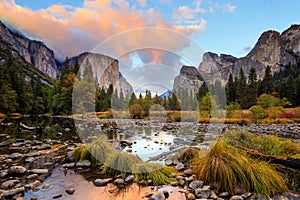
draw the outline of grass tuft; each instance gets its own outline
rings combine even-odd
[[[105,163],[105,167],[102,173],[105,174],[109,174],[113,176],[121,175],[124,179],[126,176],[126,175],[132,173],[134,166],[140,163],[142,163],[142,160],[137,156],[130,154],[126,152],[120,152],[114,152],[108,156]]]
[[[234,195],[234,188],[241,186],[247,191],[254,192],[265,195],[272,195],[283,192],[288,190],[282,178],[268,163],[255,161],[249,158],[242,152],[226,143],[224,137],[222,137],[205,157],[195,159],[192,165],[192,169],[199,179],[203,180],[204,182],[213,186],[219,191],[227,191]]]
[[[144,180],[147,184],[148,180],[151,180],[151,185],[161,185],[170,183],[172,179],[170,177],[171,174],[175,172],[175,169],[171,167],[166,166],[162,166],[158,164],[152,163],[139,163],[133,167],[135,168],[133,169],[134,175],[138,181]]]
[[[200,149],[198,148],[193,147],[189,147],[185,149],[178,159],[180,161],[184,163],[188,163],[193,162],[191,161],[195,158],[198,158],[199,156]]]

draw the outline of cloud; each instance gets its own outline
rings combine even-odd
[[[161,27],[184,32],[186,34],[191,34],[198,29],[191,27],[182,27],[179,29],[169,21],[164,20],[162,15],[152,9],[144,10],[139,10],[124,0],[104,0],[100,1],[84,0],[82,7],[72,7],[68,5],[57,4],[44,9],[34,10],[16,4],[14,0],[5,0],[0,2],[0,7],[1,19],[11,24],[31,37],[37,39],[44,41],[48,46],[54,49],[56,54],[62,58],[65,56],[73,56],[77,55],[83,51],[88,51],[92,49],[100,42],[108,38],[113,35],[132,29],[147,27]],[[188,44],[181,44],[174,46],[174,41],[170,37],[165,43],[166,46],[172,46],[175,48],[182,48]],[[136,45],[145,39],[142,37],[133,38],[129,41],[123,41],[127,47],[132,41]],[[149,40],[158,41],[162,35],[158,34],[147,36]]]
[[[194,14],[194,10],[193,10],[187,6],[182,6],[178,7],[179,8],[173,10],[173,14],[172,15],[174,19],[193,19],[195,15]]]
[[[232,3],[228,3],[224,5],[223,12],[233,13],[236,9],[237,7],[233,5],[230,4]]]
[[[147,4],[146,0],[137,0],[138,4],[142,7],[146,7],[147,5]]]
[[[181,25],[176,26],[178,30],[182,31],[187,28],[190,30],[197,32],[198,31],[204,31],[207,24],[207,21],[203,19],[199,20],[201,21],[195,20],[197,21],[189,21],[191,24],[184,26],[179,26]]]

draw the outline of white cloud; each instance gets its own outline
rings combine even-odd
[[[194,9],[193,11],[190,7],[186,6],[182,6],[178,7],[179,8],[173,10],[173,15],[172,15],[174,19],[193,19],[195,15],[194,14]]]
[[[207,23],[207,21],[203,19],[199,20],[201,21],[197,20],[192,23],[193,24],[183,25],[179,25],[175,27],[179,30],[182,30],[187,29],[193,32],[195,32],[204,31],[206,27]]]
[[[235,11],[237,7],[231,4],[232,3],[228,3],[224,5],[223,13],[224,12],[226,12],[231,13]]]

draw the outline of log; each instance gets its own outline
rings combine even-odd
[[[269,156],[262,153],[256,150],[249,149],[245,148],[241,148],[244,150],[249,154],[254,157],[260,159],[271,162],[272,163],[276,164],[280,164],[287,167],[295,169],[300,170],[300,159],[292,158],[286,158],[275,156]]]

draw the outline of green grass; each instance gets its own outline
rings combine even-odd
[[[140,163],[142,163],[142,160],[137,156],[130,154],[126,152],[118,152],[116,151],[109,155],[108,156],[105,163],[105,167],[103,171],[103,174],[109,174],[113,176],[121,175],[124,178],[129,174],[133,172],[133,170],[134,166]]]
[[[281,176],[268,163],[250,159],[242,152],[226,143],[224,138],[222,137],[205,157],[201,158],[195,158],[192,165],[192,169],[199,179],[204,181],[207,184],[214,186],[219,191],[227,191],[233,194],[236,187],[243,186],[246,191],[254,192],[268,196],[283,192],[288,190]]]
[[[74,158],[76,162],[86,159],[90,161],[94,165],[98,163],[104,163],[108,154],[111,154],[113,150],[112,149],[110,145],[106,142],[104,138],[98,138],[98,139],[91,143],[90,144],[82,145],[78,147],[74,150]]]
[[[275,135],[256,135],[247,131],[233,131],[225,136],[227,138],[229,143],[236,147],[242,147],[254,150],[256,150],[264,154],[269,156],[292,157],[298,157],[296,156],[300,154],[300,147],[296,144],[294,144],[291,140],[287,139],[282,139]]]
[[[162,185],[170,183],[172,179],[170,177],[171,174],[175,172],[175,169],[171,167],[163,166],[158,164],[152,163],[139,163],[135,165],[133,170],[134,174],[134,175],[138,181],[144,180],[147,184],[148,180],[151,180],[151,185]]]

